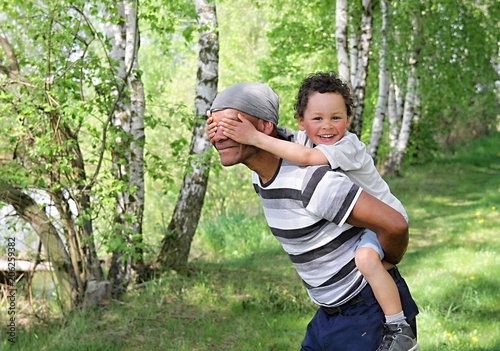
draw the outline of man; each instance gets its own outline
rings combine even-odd
[[[300,167],[256,147],[237,143],[224,135],[222,128],[218,128],[210,141],[219,153],[221,165],[229,166],[241,163],[251,169],[254,187],[260,198],[269,227],[284,248],[302,279],[312,300],[320,307],[308,326],[301,350],[375,351],[382,338],[384,315],[371,290],[354,264],[354,249],[364,228],[370,229],[376,233],[385,253],[385,260],[394,265],[400,262],[408,244],[408,228],[406,220],[400,213],[371,196],[341,173],[333,171],[327,166]],[[282,131],[277,128],[278,121],[279,99],[269,86],[258,83],[240,83],[223,90],[213,102],[210,117],[217,123],[226,118],[239,121],[239,115],[244,115],[259,131],[278,138]],[[396,267],[388,269],[398,287],[407,320],[416,336],[416,316],[418,310],[403,279]]]

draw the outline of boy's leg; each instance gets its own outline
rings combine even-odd
[[[356,251],[355,258],[356,266],[370,285],[374,293],[375,297],[380,305],[386,317],[398,314],[403,311],[398,290],[394,281],[387,271],[382,262],[378,253],[371,248],[361,247]]]
[[[383,253],[373,232],[368,231],[363,234],[355,254],[355,261],[357,267],[369,284],[377,301],[384,312],[386,321],[384,328],[384,336],[377,351],[385,351],[389,350],[398,351],[418,350],[418,346],[416,341],[416,337],[405,317],[398,288],[396,284],[397,279],[386,270],[387,263],[380,261]]]
[[[418,309],[414,301],[404,280],[399,273],[398,269],[395,267],[388,270],[391,277],[393,277],[398,289],[406,318],[405,324],[384,324],[384,335],[377,351],[418,351],[417,336],[416,316],[418,313]]]

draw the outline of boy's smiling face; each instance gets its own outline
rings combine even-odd
[[[316,92],[309,96],[308,102],[304,112],[304,116],[298,118],[298,124],[300,129],[305,131],[310,140],[316,145],[323,144],[331,145],[337,142],[344,136],[345,132],[349,126],[350,119],[347,115],[347,110],[345,102],[342,96],[337,93],[322,93]]]

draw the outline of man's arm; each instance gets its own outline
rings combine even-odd
[[[391,207],[364,191],[362,191],[357,201],[346,222],[354,226],[359,227],[367,228],[375,232],[381,245],[384,250],[385,254],[384,260],[395,265],[400,262],[407,248],[409,240],[408,224],[402,215]]]

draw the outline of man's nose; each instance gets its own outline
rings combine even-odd
[[[218,127],[213,138],[212,137],[211,143],[214,144],[222,140],[226,140],[228,138],[223,134],[222,129],[222,128],[218,126]]]

